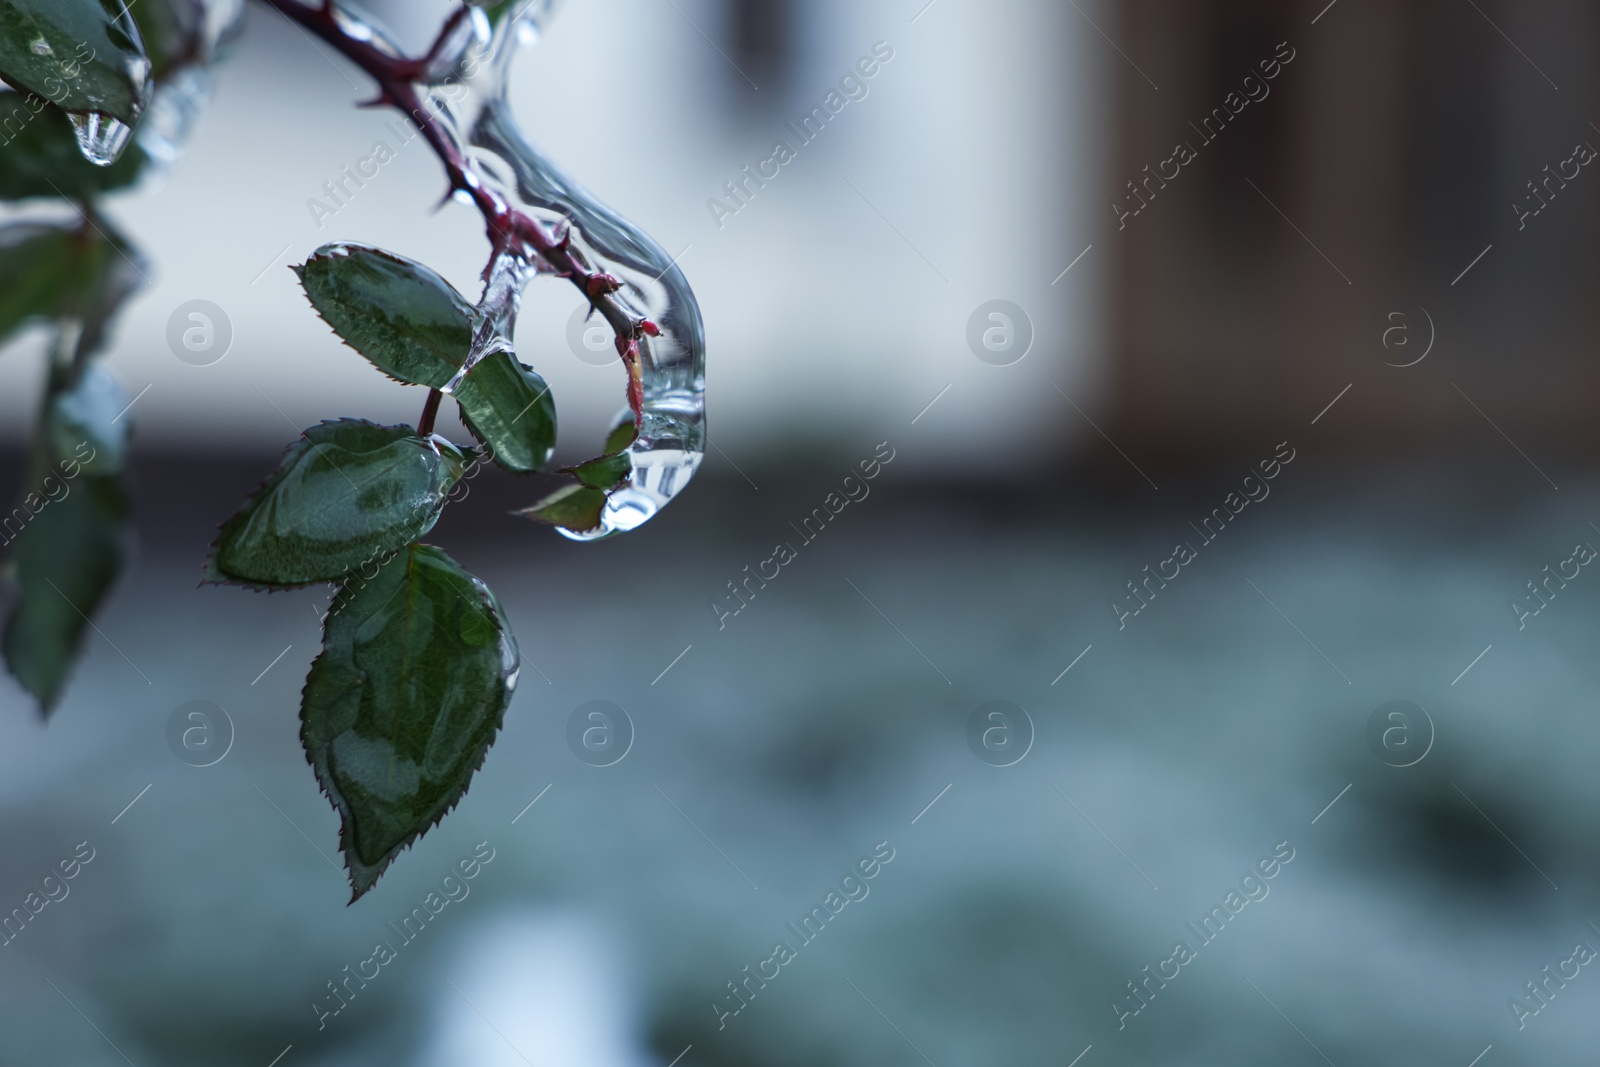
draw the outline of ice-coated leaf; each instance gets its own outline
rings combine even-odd
[[[102,167],[86,161],[78,147],[74,129],[66,114],[36,95],[0,91],[0,201],[50,197],[82,201],[133,185],[149,158],[137,145],[128,148],[115,163]]]
[[[4,631],[3,650],[8,669],[37,700],[46,715],[57,705],[92,618],[119,574],[124,562],[127,498],[117,478],[80,474],[70,460],[54,464],[9,514],[0,517],[0,543],[8,543],[17,595]]]
[[[119,0],[6,0],[0,4],[0,77],[10,84],[43,97],[69,112],[104,114],[129,126],[136,122],[150,95],[150,62],[136,26]]]
[[[554,450],[557,430],[555,405],[548,386],[538,374],[505,351],[493,353],[474,365],[453,390],[465,425],[479,441],[489,447],[495,463],[514,473],[532,473],[543,469]]]
[[[420,438],[410,426],[389,427],[348,419],[322,423],[309,429],[289,447],[280,466],[238,511],[222,525],[208,562],[206,579],[262,587],[279,587],[340,580],[359,569],[366,574],[432,528],[451,488],[475,458],[438,437]]]
[[[53,396],[48,417],[49,431],[56,454],[63,457],[79,456],[85,473],[98,476],[119,473],[124,466],[131,422],[124,416],[130,399],[120,381],[101,364],[94,362],[85,366],[76,383]]]
[[[414,544],[397,553],[368,579],[353,578],[338,592],[325,625],[323,651],[312,664],[302,695],[302,742],[321,786],[341,816],[341,844],[353,890],[352,902],[370,889],[397,854],[444,817],[462,797],[500,727],[515,684],[519,655],[494,593],[435,547]]]
[[[426,266],[376,248],[353,244],[331,244],[322,247],[295,270],[311,302],[327,323],[348,343],[388,376],[406,383],[439,388],[449,383],[468,356],[472,339],[473,307],[448,282]]]
[[[622,453],[599,457],[574,467],[564,469],[564,473],[569,473],[576,477],[583,485],[602,490],[610,490],[618,486],[628,479],[632,471],[632,460],[628,453]]]
[[[520,510],[514,513],[538,522],[582,533],[594,530],[601,525],[601,516],[608,495],[602,490],[579,484],[564,486],[528,508]]]

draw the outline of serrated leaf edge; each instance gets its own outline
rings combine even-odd
[[[312,768],[320,790],[340,816],[340,848],[352,889],[352,895],[346,906],[352,905],[374,887],[383,874],[399,856],[430,830],[438,826],[460,803],[468,791],[472,780],[482,768],[504,725],[504,718],[510,704],[510,695],[490,738],[460,789],[448,797],[437,814],[390,849],[377,864],[369,865],[357,859],[354,841],[353,813],[334,786],[330,769],[313,755],[306,735],[307,727],[305,708],[311,673],[326,654],[328,628],[334,612],[330,611],[323,620],[323,649],[313,661],[301,690],[299,737],[308,762]],[[468,571],[442,550],[437,550],[470,579],[495,610],[491,618],[500,637],[510,637],[515,648],[515,640],[505,625],[503,608],[485,582]],[[439,548],[418,540],[400,551],[411,551],[425,547]]]

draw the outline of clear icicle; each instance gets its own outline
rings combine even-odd
[[[473,337],[468,356],[451,381],[441,388],[443,392],[451,396],[468,372],[480,361],[500,351],[514,352],[512,337],[523,290],[527,282],[527,261],[512,252],[501,252],[490,265],[483,296],[476,310]]]
[[[702,461],[706,442],[704,404],[705,336],[696,299],[682,271],[655,241],[568,178],[521,133],[505,97],[510,63],[519,43],[536,41],[551,10],[550,0],[531,0],[491,29],[483,11],[475,9],[457,24],[421,79],[440,128],[466,162],[469,177],[555,234],[570,233],[572,252],[592,271],[609,273],[622,283],[610,297],[632,320],[648,319],[660,328],[659,336],[638,338],[641,397],[639,417],[625,407],[613,427],[634,420],[639,433],[627,450],[634,466],[630,482],[611,493],[597,530],[567,536],[587,540],[634,529],[655,515],[688,484]],[[537,271],[550,271],[549,264],[502,255],[489,269],[472,361],[510,344],[521,288]],[[379,47],[393,48],[379,29],[364,23],[362,28]],[[516,294],[508,296],[506,284],[514,282]],[[340,24],[354,21],[346,12]]]
[[[571,226],[573,245],[584,252],[584,260],[605,268],[624,283],[614,297],[636,318],[650,318],[662,330],[659,338],[640,337],[642,408],[636,441],[628,448],[635,469],[630,483],[612,494],[603,513],[600,535],[631,530],[649,519],[687,485],[701,463],[705,448],[704,401],[705,340],[698,305],[684,275],[668,254],[647,235],[572,182],[523,137],[502,97],[486,104],[472,131],[472,144],[511,168],[518,201],[535,210],[530,213]]]

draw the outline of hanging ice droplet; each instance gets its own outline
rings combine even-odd
[[[75,131],[77,143],[81,153],[89,162],[99,166],[110,166],[119,158],[131,140],[132,128],[114,117],[100,112],[70,112],[69,116]]]
[[[518,299],[527,280],[540,273],[583,271],[605,293],[606,313],[628,354],[622,361],[629,374],[628,393],[633,408],[623,410],[612,428],[635,427],[625,451],[632,465],[627,481],[609,491],[594,530],[560,532],[575,540],[593,540],[639,528],[684,489],[701,463],[705,448],[705,334],[697,301],[677,261],[644,232],[578,186],[527,140],[511,113],[506,89],[517,42],[537,39],[556,5],[555,0],[524,0],[514,5],[500,5],[488,42],[483,41],[482,12],[472,11],[421,78],[450,88],[426,95],[435,129],[465,160],[453,197],[500,203],[546,229],[565,251],[561,268],[520,241],[510,242],[490,269],[469,358],[444,392],[450,392],[475,361],[500,348],[511,349]]]
[[[582,542],[596,540],[631,531],[649,521],[687,485],[703,460],[703,427],[697,419],[704,407],[696,398],[683,398],[681,416],[686,416],[673,431],[671,419],[664,417],[663,405],[658,397],[657,403],[646,407],[646,421],[656,432],[642,448],[638,439],[628,449],[632,465],[629,481],[610,493],[600,515],[600,525],[592,530],[576,531],[557,526],[558,532],[569,539]],[[635,422],[631,409],[623,408],[613,421],[613,429]],[[687,434],[681,431],[692,426]]]
[[[688,484],[700,465],[705,448],[705,337],[698,304],[678,264],[653,239],[584,190],[527,141],[513,119],[502,95],[484,105],[470,133],[476,158],[493,157],[511,173],[516,200],[566,227],[572,245],[582,256],[620,279],[623,286],[610,296],[630,318],[651,320],[654,334],[635,338],[639,350],[640,402],[635,440],[626,448],[634,467],[629,483],[611,493],[601,515],[601,527],[573,538],[587,541],[636,528],[654,516]],[[625,410],[614,425],[635,421],[634,413]]]

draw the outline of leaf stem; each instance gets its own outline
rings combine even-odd
[[[432,434],[437,414],[441,404],[443,393],[437,389],[431,389],[427,399],[417,427],[418,436],[426,437]]]
[[[640,337],[655,332],[654,323],[636,318],[612,296],[623,284],[609,273],[589,269],[567,234],[553,235],[544,225],[500,196],[478,175],[418,92],[417,82],[441,52],[444,42],[468,11],[463,3],[445,24],[438,39],[423,58],[394,54],[375,37],[354,38],[336,15],[332,0],[314,6],[295,0],[259,0],[328,43],[375,80],[380,94],[365,106],[390,106],[402,112],[415,124],[444,167],[452,193],[466,193],[483,217],[494,257],[506,251],[533,252],[556,272],[568,278],[603,316],[616,334],[618,352],[634,378],[640,358]],[[638,416],[642,399],[630,380],[629,400]]]

